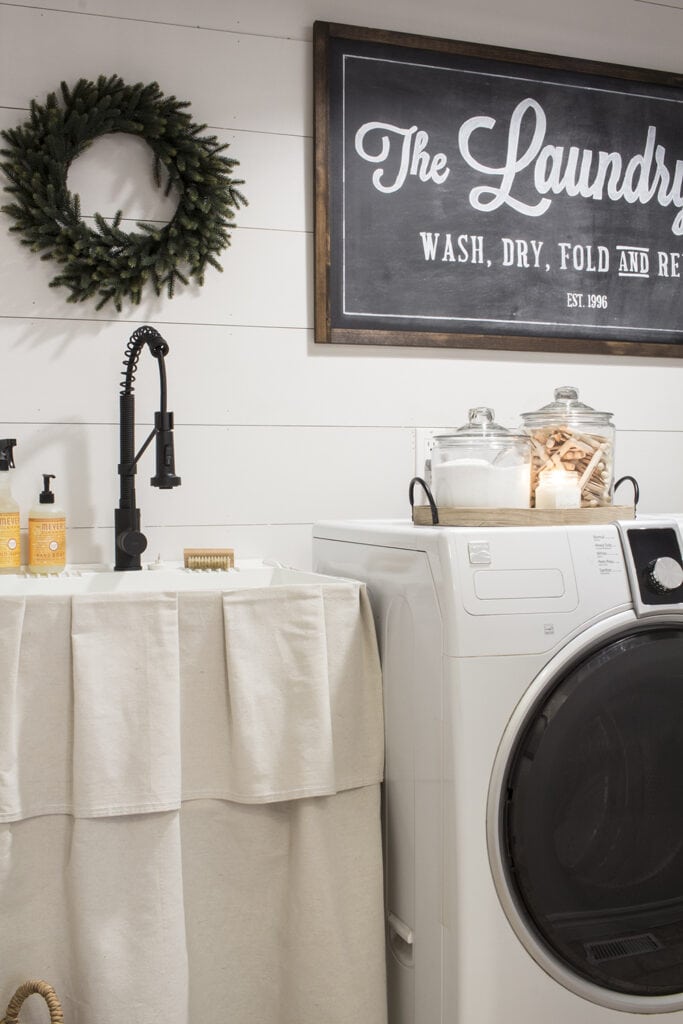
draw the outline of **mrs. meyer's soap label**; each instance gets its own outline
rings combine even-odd
[[[19,512],[0,512],[0,569],[10,569],[19,568],[21,563]]]
[[[66,541],[65,518],[36,518],[30,517],[29,522],[29,567],[45,568],[56,567],[63,567],[66,560]]]

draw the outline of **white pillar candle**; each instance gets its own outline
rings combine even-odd
[[[578,475],[574,473],[557,469],[543,473],[539,477],[539,482],[535,492],[535,500],[536,508],[543,509],[556,509],[577,508],[581,507],[581,495]]]

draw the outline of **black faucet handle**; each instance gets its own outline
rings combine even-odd
[[[136,508],[127,507],[115,509],[115,570],[141,570],[140,556],[147,548],[147,539],[140,529],[141,523],[140,511]]]
[[[133,530],[128,530],[119,535],[117,539],[117,544],[121,551],[130,556],[139,556],[147,549],[147,540],[145,536],[141,531]]]

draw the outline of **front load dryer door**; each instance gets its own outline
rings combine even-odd
[[[492,779],[489,803],[489,850],[495,883],[504,908],[519,938],[544,969],[569,989],[599,1004],[631,1012],[650,1013],[683,1008],[683,620],[642,626],[634,621],[602,634],[598,643],[586,633],[572,650],[553,662],[531,686],[503,737]]]

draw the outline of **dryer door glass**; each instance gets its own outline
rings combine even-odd
[[[683,629],[668,627],[625,635],[596,652],[554,684],[526,722],[510,760],[506,780],[507,793],[501,823],[501,841],[511,887],[522,916],[553,955],[580,976],[606,989],[648,997],[683,992]]]

